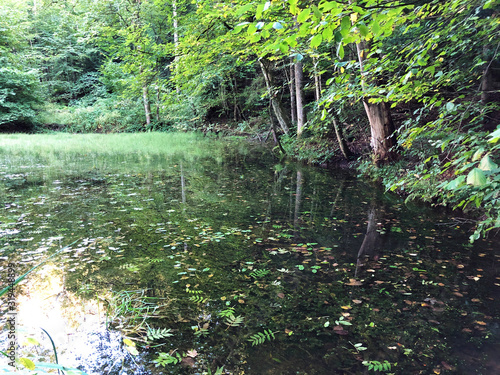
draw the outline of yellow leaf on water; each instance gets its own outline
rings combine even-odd
[[[35,366],[34,362],[27,358],[20,358],[19,361],[24,367],[30,370],[35,370]]]
[[[124,340],[123,338],[123,343],[128,346],[130,347],[134,347],[136,346],[135,342],[134,342],[131,340],[127,338],[125,338]]]
[[[349,305],[345,305],[347,306],[341,306],[341,308],[345,310],[349,310],[353,308]]]
[[[244,304],[246,302],[242,299],[240,299],[237,301],[241,304]]]

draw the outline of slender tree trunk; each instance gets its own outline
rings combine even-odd
[[[319,102],[321,95],[321,76],[317,71],[317,66],[318,62],[317,58],[313,57],[314,74],[315,88],[315,96],[316,102]]]
[[[289,129],[290,121],[276,92],[270,67],[270,63],[262,59],[258,59],[265,79],[266,85],[273,109],[273,111],[284,133],[287,134],[289,133]]]
[[[297,137],[300,137],[303,131],[304,125],[306,121],[306,117],[304,109],[304,101],[303,78],[303,63],[299,61],[295,63],[295,80],[296,96],[297,118]]]
[[[352,154],[349,149],[345,140],[342,130],[338,125],[338,123],[334,115],[332,119],[332,120],[339,147],[343,155],[346,159],[349,159]]]
[[[377,164],[395,160],[397,158],[397,154],[394,148],[396,144],[394,135],[395,131],[395,127],[391,116],[389,104],[385,102],[371,103],[368,97],[364,97],[363,104],[370,124],[371,134],[371,145],[373,150],[375,162]],[[363,90],[366,90],[366,81],[364,67],[364,63],[366,56],[367,47],[365,41],[356,44],[360,66],[360,71],[362,79],[361,83]]]
[[[156,95],[156,120],[159,124],[160,120],[160,90],[158,85],[155,85]]]
[[[295,88],[295,73],[294,69],[293,58],[290,58],[290,65],[289,69],[290,73],[289,86],[290,93],[291,115],[291,122],[294,126],[297,122],[297,109],[296,105]]]
[[[146,121],[146,125],[150,125],[151,121],[151,108],[149,100],[149,96],[148,87],[146,84],[144,84],[142,89],[143,93],[143,100],[145,112]]]
[[[173,0],[172,5],[172,11],[173,29],[173,34],[175,51],[174,64],[175,68],[173,69],[177,70],[178,58],[178,52],[179,54],[178,48],[179,44],[178,25],[178,24],[177,1],[178,0]],[[177,94],[180,94],[180,89],[177,83],[176,84],[176,90]]]
[[[493,72],[491,68],[492,63],[496,57],[498,51],[500,47],[500,44],[498,44],[494,53],[492,57],[489,56],[490,52],[490,46],[486,45],[483,48],[483,60],[487,61],[484,65],[482,78],[481,83],[481,101],[485,105],[494,101],[494,97],[493,93],[495,89],[494,85],[494,81]]]

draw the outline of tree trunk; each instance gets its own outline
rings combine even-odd
[[[315,88],[315,98],[317,103],[319,102],[321,95],[321,76],[317,71],[317,66],[318,62],[317,58],[313,57],[314,74]]]
[[[375,161],[377,164],[395,160],[397,159],[397,154],[394,149],[395,143],[395,127],[392,120],[388,103],[384,102],[376,103],[369,103],[366,97],[363,102],[370,124],[371,132],[371,146],[374,153]]]
[[[143,85],[143,100],[145,112],[146,121],[146,125],[150,125],[151,121],[151,108],[149,100],[148,86],[147,85]]]
[[[265,79],[266,85],[273,109],[273,111],[284,133],[287,134],[289,133],[289,129],[290,121],[276,92],[270,67],[270,63],[262,59],[258,59]]]
[[[396,144],[394,135],[395,129],[392,119],[389,106],[387,102],[370,103],[370,98],[366,97],[363,100],[364,107],[370,124],[371,134],[371,144],[374,155],[374,162],[377,164],[388,162],[397,159],[397,152],[393,149]],[[360,66],[360,71],[362,79],[361,84],[364,91],[366,90],[366,81],[364,69],[364,62],[366,58],[366,52],[368,49],[365,42],[363,41],[356,45],[358,54],[358,58]]]
[[[160,120],[160,90],[158,85],[155,85],[156,93],[156,120],[159,124]]]
[[[342,130],[338,125],[337,121],[335,117],[333,117],[332,120],[339,147],[343,155],[346,159],[349,159],[352,155],[348,147],[344,137],[343,134]]]
[[[295,74],[294,69],[293,58],[290,58],[290,65],[289,69],[290,73],[289,87],[290,93],[291,115],[291,122],[294,126],[295,125],[297,121],[296,115],[297,115],[296,103],[295,92]]]
[[[179,44],[178,25],[177,1],[178,0],[173,0],[172,5],[172,11],[173,29],[173,34],[175,51],[174,64],[175,68],[174,68],[177,72],[178,56],[179,53],[178,48]],[[176,84],[176,93],[180,95],[180,89],[177,83]]]
[[[303,63],[299,61],[295,63],[295,80],[296,96],[297,118],[297,137],[300,137],[303,131],[303,128],[306,121],[306,117],[304,109],[304,101],[303,78]]]

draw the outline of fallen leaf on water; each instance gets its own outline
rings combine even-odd
[[[244,300],[240,299],[237,301],[241,304],[244,304],[246,302]]]
[[[482,321],[476,321],[478,320],[474,321],[474,323],[481,325],[486,325],[488,324]]]
[[[352,302],[354,302],[356,304],[361,304],[362,302],[362,301],[357,299],[353,299]]]
[[[349,279],[349,283],[345,283],[344,285],[355,286],[361,286],[362,284],[361,282],[355,279]]]
[[[345,305],[347,306],[341,306],[341,308],[345,310],[349,310],[353,308],[349,305]]]
[[[197,349],[191,349],[193,350],[188,350],[186,354],[188,357],[195,358],[198,354],[196,350]]]
[[[444,369],[451,371],[454,371],[456,367],[452,366],[444,361],[442,361],[441,364],[443,365]]]
[[[348,331],[344,330],[342,326],[334,326],[333,331],[334,329],[334,333],[341,335],[348,335]]]
[[[286,298],[285,297],[284,293],[280,292],[277,294],[278,297],[284,299],[282,298]]]

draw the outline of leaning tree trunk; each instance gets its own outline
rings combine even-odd
[[[352,155],[352,154],[348,147],[343,134],[342,130],[338,125],[338,123],[334,115],[332,119],[332,120],[339,147],[343,155],[346,159],[349,159]]]
[[[376,164],[388,162],[397,159],[397,153],[394,149],[396,144],[394,135],[395,131],[395,127],[391,116],[389,104],[385,102],[372,103],[369,97],[364,97],[363,104],[370,124],[371,134],[371,144],[374,156],[374,160]],[[367,82],[365,77],[364,62],[366,57],[367,49],[366,43],[363,41],[356,45],[360,67],[360,71],[362,79],[361,86],[365,92]]]
[[[295,79],[296,97],[297,119],[297,137],[300,137],[303,131],[304,125],[306,121],[306,117],[304,109],[304,94],[303,85],[304,87],[303,80],[303,66],[302,62],[298,61],[295,64]]]
[[[289,131],[290,121],[287,115],[279,98],[276,94],[276,90],[274,86],[274,83],[269,62],[259,58],[259,61],[265,80],[268,93],[269,94],[273,110],[274,113],[284,133],[288,135]]]

